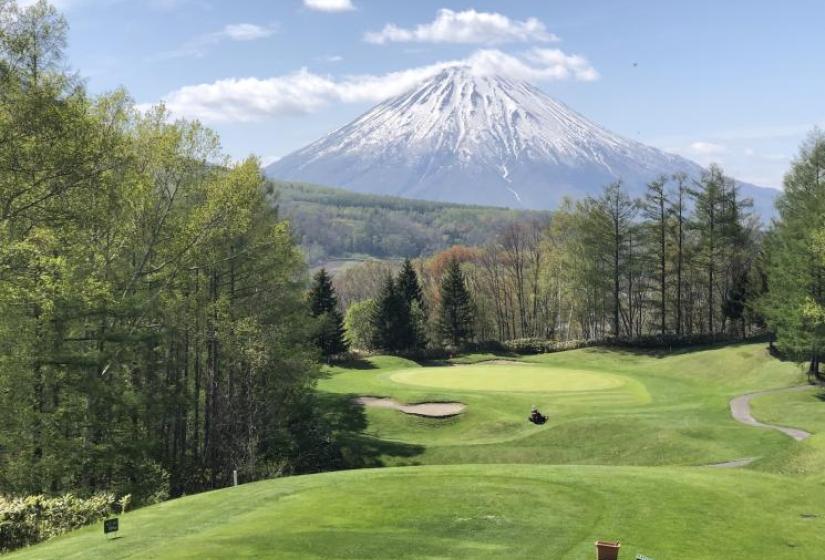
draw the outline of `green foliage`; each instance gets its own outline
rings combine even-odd
[[[465,279],[458,261],[454,258],[449,263],[442,279],[439,294],[440,305],[439,309],[438,330],[442,342],[455,348],[459,348],[467,342],[472,341],[473,337],[473,322],[474,310],[472,300],[465,283]]]
[[[112,514],[116,505],[121,512],[125,510],[130,500],[128,495],[116,501],[114,494],[99,494],[84,498],[69,494],[53,498],[41,495],[12,498],[0,496],[0,553],[32,545],[58,535],[100,520]]]
[[[410,259],[405,259],[404,263],[397,279],[398,288],[410,307],[417,304],[422,311],[425,309],[425,302],[423,292],[417,275]]]
[[[401,352],[410,350],[415,348],[417,344],[417,336],[410,306],[391,275],[387,275],[376,303],[376,308],[373,315],[372,328],[374,336],[373,347],[389,352]]]
[[[257,159],[233,163],[220,152],[217,136],[196,123],[173,122],[161,107],[142,115],[122,91],[93,99],[64,69],[65,22],[42,2],[21,10],[14,3],[0,2],[0,195],[0,485],[7,494],[59,494],[69,490],[83,496],[103,491],[130,494],[141,504],[228,484],[235,469],[244,480],[332,465],[323,429],[297,428],[319,374],[305,298],[305,265],[288,226],[271,206]]]
[[[377,341],[377,334],[375,330],[375,317],[377,310],[377,302],[373,299],[368,299],[351,304],[347,310],[344,322],[347,335],[348,338],[355,349],[370,351],[374,349],[374,345]]]
[[[318,319],[316,327],[317,331],[315,337],[316,343],[324,356],[329,357],[341,354],[347,351],[349,347],[345,334],[344,320],[338,308],[338,302],[331,279],[323,267],[315,275],[308,296],[309,305],[312,316]]]
[[[759,310],[764,316],[771,331],[775,333],[777,346],[789,355],[810,361],[810,372],[818,375],[820,358],[825,346],[825,326],[820,319],[821,315],[818,311],[825,303],[825,262],[822,258],[822,229],[825,225],[825,183],[821,180],[825,170],[825,138],[820,131],[814,131],[803,146],[790,171],[786,176],[784,192],[777,202],[780,218],[767,238],[765,263],[767,292],[760,300]]]
[[[363,194],[299,183],[276,181],[272,200],[290,220],[302,247],[312,263],[319,263],[331,258],[367,255],[380,258],[397,257],[416,257],[429,254],[457,244],[468,245],[482,244],[492,238],[496,232],[510,224],[535,216],[547,216],[546,212],[536,212],[405,199],[396,197]]]

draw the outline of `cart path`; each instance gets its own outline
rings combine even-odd
[[[732,417],[737,421],[746,425],[777,430],[798,441],[802,441],[810,437],[811,433],[801,429],[770,424],[760,422],[752,416],[751,411],[750,403],[753,398],[771,394],[787,392],[801,392],[815,388],[811,385],[806,385],[782,389],[763,391],[745,394],[734,398],[730,402],[730,408]]]

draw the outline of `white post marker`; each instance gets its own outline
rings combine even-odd
[[[238,474],[236,469],[234,470],[233,471],[233,486],[238,486]]]

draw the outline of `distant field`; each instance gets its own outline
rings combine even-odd
[[[802,368],[773,359],[761,344],[740,344],[726,347],[685,351],[670,355],[594,348],[539,356],[507,357],[475,355],[430,365],[394,357],[376,357],[330,370],[320,386],[327,404],[353,430],[345,452],[366,466],[401,466],[405,468],[364,469],[267,481],[176,500],[124,515],[122,538],[107,543],[97,525],[8,556],[12,559],[68,559],[153,558],[161,560],[205,558],[350,559],[545,558],[575,560],[592,557],[595,538],[618,539],[624,543],[621,559],[632,559],[638,553],[660,560],[726,559],[819,559],[825,544],[825,403],[820,390],[762,396],[753,401],[753,413],[762,421],[805,428],[815,435],[800,443],[776,431],[740,425],[730,417],[729,400],[738,394],[803,384]],[[355,396],[390,397],[402,403],[457,401],[467,406],[461,415],[445,419],[420,417],[385,408],[366,408],[353,402]],[[550,416],[548,424],[536,427],[525,419],[533,403]],[[708,465],[746,458],[755,459],[747,468],[720,468]]]

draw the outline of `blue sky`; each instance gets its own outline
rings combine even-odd
[[[668,2],[657,0],[448,1],[342,0],[57,0],[70,25],[68,57],[72,67],[86,77],[91,91],[101,92],[124,86],[140,104],[149,104],[164,100],[175,114],[201,119],[220,133],[227,153],[238,158],[253,152],[268,162],[300,147],[354,118],[385,96],[393,95],[443,64],[458,61],[529,80],[583,114],[622,135],[707,163],[718,160],[736,178],[776,188],[803,138],[814,125],[825,125],[825,35],[821,32],[825,3],[818,0],[765,1],[751,0]]]

